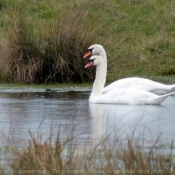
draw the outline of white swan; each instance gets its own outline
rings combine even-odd
[[[104,94],[102,94],[102,92],[106,79],[106,75],[107,71],[106,68],[106,64],[104,60],[101,56],[100,56],[95,55],[91,57],[85,67],[86,68],[87,68],[93,65],[96,66],[96,75],[91,94],[89,100],[90,103],[107,103],[126,104],[133,104],[146,105],[144,104],[153,105],[157,105],[162,103],[168,96],[172,94],[172,93],[160,96],[157,95],[147,91],[129,87],[127,88],[121,88],[112,90]]]
[[[167,85],[153,81],[149,79],[134,77],[130,77],[132,78],[124,78],[116,81],[112,83],[106,87],[104,87],[102,93],[106,93],[116,88],[132,87],[135,88],[144,90],[160,95],[166,94],[171,92],[175,91],[175,85]],[[102,46],[98,44],[94,44],[96,45],[91,45],[87,50],[86,55],[85,53],[84,58],[86,58],[92,55],[98,55],[100,56],[104,59],[106,67],[107,70],[107,58],[105,50],[104,50],[103,46]]]

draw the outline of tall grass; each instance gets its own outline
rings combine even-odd
[[[20,12],[16,12],[17,15],[6,33],[7,36],[6,41],[1,47],[1,60],[0,58],[1,66],[1,75],[4,80],[9,81],[25,82],[26,83],[34,82],[38,83],[49,82],[74,82],[78,83],[91,81],[93,78],[93,71],[85,71],[84,67],[84,63],[83,56],[88,47],[93,43],[103,41],[97,34],[102,34],[103,30],[98,27],[96,28],[92,25],[82,25],[83,19],[86,19],[87,15],[81,12],[75,12],[70,10],[69,12],[64,12],[61,17],[56,20],[52,21],[48,21],[47,27],[41,25],[37,30],[32,25],[27,22],[26,18],[21,16]],[[42,30],[40,32],[36,31],[38,30]]]
[[[98,43],[103,45],[107,52],[108,60],[109,64],[107,81],[110,82],[119,78],[132,76],[157,77],[165,77],[169,76],[174,77],[175,68],[174,67],[174,58],[175,54],[173,46],[175,42],[174,35],[175,24],[174,23],[174,14],[175,2],[167,0],[151,1],[141,0],[143,1],[135,0],[123,1],[119,0],[101,1],[96,0],[92,1],[84,0],[70,1],[42,0],[40,1],[2,0],[0,14],[0,40],[1,50],[0,55],[1,67],[0,78],[6,81],[33,82],[55,82],[53,81],[65,82],[69,81],[78,82],[89,81],[92,77],[93,72],[83,71],[84,64],[81,58],[86,50],[91,44]],[[16,31],[23,31],[24,37],[19,37],[20,33]],[[14,60],[12,58],[15,52]],[[13,66],[10,64],[13,62]]]
[[[175,165],[173,161],[173,155],[172,151],[174,147],[173,142],[170,146],[169,151],[166,155],[162,155],[156,151],[160,142],[160,137],[149,147],[140,142],[128,137],[128,139],[124,141],[116,137],[112,145],[108,137],[100,139],[94,147],[90,149],[85,149],[78,147],[75,145],[68,146],[70,141],[73,142],[75,138],[70,138],[64,141],[59,141],[59,135],[54,143],[52,137],[52,132],[47,140],[43,142],[41,139],[43,135],[39,135],[38,139],[33,136],[31,132],[29,132],[31,137],[29,141],[27,146],[21,149],[14,147],[12,143],[8,140],[7,144],[10,145],[10,154],[11,156],[7,163],[5,168],[1,165],[3,172],[9,172],[16,175],[23,174],[40,174],[38,175],[49,174],[53,175],[60,174],[80,174],[84,175],[88,173],[89,175],[105,174],[103,175],[116,174],[124,175],[131,174],[174,174],[175,169]]]
[[[89,81],[93,75],[92,71],[88,72],[83,69],[84,63],[82,58],[84,53],[86,49],[96,37],[95,37],[93,33],[84,33],[81,29],[77,27],[79,22],[78,20],[72,21],[67,26],[64,21],[59,21],[56,23],[54,23],[45,36],[41,38],[35,34],[33,30],[29,30],[27,25],[24,19],[19,18],[15,23],[12,30],[9,31],[8,36],[8,41],[3,51],[1,58],[1,70],[7,80],[9,76],[13,80],[20,82],[39,82],[37,83],[46,82],[82,82]]]
[[[67,27],[64,21],[54,23],[52,27],[45,36],[41,38],[35,35],[34,31],[29,31],[27,25],[23,19],[19,19],[13,28],[13,30],[10,30],[8,34],[8,41],[1,55],[1,70],[6,80],[7,79],[14,80],[20,82],[40,82],[38,83],[45,82],[80,82],[89,81],[93,76],[92,71],[88,72],[83,69],[84,63],[82,58],[85,51],[88,46],[91,45],[92,41],[96,38],[93,33],[89,33],[83,32],[80,28],[76,27],[79,25],[77,19],[74,21],[70,21]]]

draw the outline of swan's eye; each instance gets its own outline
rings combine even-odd
[[[92,49],[87,49],[86,53],[83,58],[86,58],[92,55]]]
[[[88,51],[86,52],[91,51],[92,51],[93,47],[91,50],[90,48],[86,50]]]
[[[92,62],[93,63],[95,59],[92,59],[88,61],[89,63]]]
[[[87,68],[93,66],[94,59],[90,59],[86,65],[85,64],[85,68]]]
[[[91,53],[92,55],[92,52],[93,48],[92,49],[88,49],[87,52],[87,53]]]
[[[91,50],[87,50],[86,55],[85,53],[84,58],[86,58],[92,55],[92,54]]]

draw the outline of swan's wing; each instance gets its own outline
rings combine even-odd
[[[133,77],[129,78],[124,78],[116,81],[105,87],[104,86],[103,93],[106,93],[113,90],[120,88],[126,88],[133,85],[138,84],[138,82],[139,82],[141,78]]]
[[[144,90],[155,93],[156,94],[165,94],[171,92],[175,90],[175,85],[167,85],[157,82],[153,81],[149,79],[134,77],[130,77],[132,78],[126,78],[118,80],[112,83],[103,89],[103,93],[106,93],[115,89],[122,88],[132,87],[133,88]]]
[[[96,103],[107,103],[124,104],[159,104],[169,95],[165,96],[159,96],[157,95],[146,91],[133,88],[119,88],[121,89],[116,89],[109,92],[105,94],[104,94],[96,99]]]

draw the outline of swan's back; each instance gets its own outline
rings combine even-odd
[[[117,88],[123,88],[130,87],[147,91],[152,92],[156,94],[165,94],[169,93],[173,91],[175,91],[175,85],[167,85],[153,81],[149,79],[134,77],[129,77],[131,78],[126,78],[118,80],[112,83],[103,89],[103,93],[106,93]]]
[[[170,95],[168,94],[163,96],[159,96],[157,95],[146,91],[133,88],[119,88],[121,89],[116,89],[109,92],[97,98],[91,99],[89,99],[89,102],[94,103],[101,103],[118,104],[122,104],[139,105],[159,105]]]

